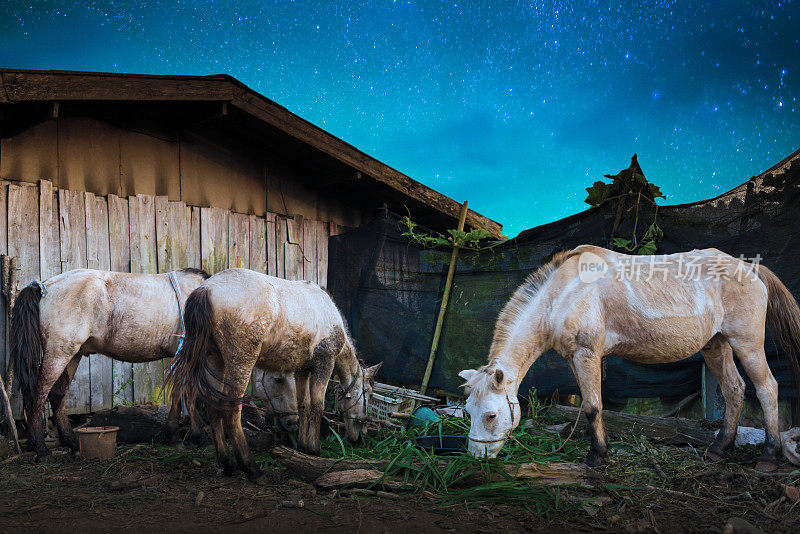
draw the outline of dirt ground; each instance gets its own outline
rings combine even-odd
[[[759,476],[750,468],[756,451],[739,452],[723,464],[706,464],[699,460],[681,461],[680,471],[672,470],[665,454],[692,456],[692,452],[671,447],[650,469],[630,463],[634,455],[623,450],[612,451],[602,472],[607,484],[592,490],[566,488],[552,495],[560,502],[558,511],[542,516],[526,505],[476,501],[443,506],[434,495],[413,495],[369,497],[317,491],[311,486],[290,478],[289,472],[262,453],[257,457],[267,462],[268,482],[264,487],[248,483],[243,475],[227,478],[217,474],[211,449],[190,449],[180,452],[159,445],[118,446],[116,458],[104,461],[79,460],[66,453],[54,455],[49,463],[35,464],[22,461],[0,466],[0,532],[116,531],[121,532],[200,532],[207,531],[240,532],[263,531],[297,534],[311,532],[388,533],[491,532],[654,532],[663,534],[679,532],[722,532],[729,520],[735,525],[749,524],[766,532],[796,532],[800,526],[800,507],[785,498],[781,484],[800,485],[800,473],[784,464],[782,475]],[[289,507],[302,498],[304,508]],[[654,481],[653,488],[647,488],[646,481]],[[601,496],[594,503],[584,500]]]

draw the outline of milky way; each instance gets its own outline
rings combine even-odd
[[[584,188],[603,175],[626,167],[635,151],[647,176],[661,186],[671,204],[719,195],[800,148],[800,5],[789,2],[663,2],[617,3],[386,2],[377,0],[368,2],[146,2],[0,2],[0,67],[89,70],[167,74],[230,74],[289,109],[405,173],[504,224],[507,235],[586,209]]]

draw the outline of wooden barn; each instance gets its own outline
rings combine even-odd
[[[417,221],[438,231],[456,227],[460,204],[419,183],[285,109],[229,76],[166,76],[0,69],[0,254],[16,258],[16,288],[71,269],[86,267],[138,273],[164,272],[186,266],[202,268],[212,273],[231,267],[243,267],[290,279],[307,279],[326,286],[329,237],[370,220],[384,202],[391,211],[404,213],[407,207]],[[95,355],[82,360],[68,397],[70,413],[86,413],[124,402],[162,402],[167,361],[130,365]],[[466,224],[501,236],[502,226],[470,210]],[[7,339],[7,313],[0,314],[0,340]],[[0,370],[8,365],[6,342],[0,355]],[[15,393],[14,406],[18,414],[21,400]]]

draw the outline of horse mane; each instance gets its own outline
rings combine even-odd
[[[493,339],[490,351],[490,365],[500,349],[511,336],[512,327],[530,302],[535,298],[541,288],[550,278],[553,273],[569,258],[573,255],[574,249],[558,251],[548,263],[544,265],[528,276],[525,280],[515,291],[510,299],[503,307],[496,322]]]
[[[187,274],[192,274],[201,276],[204,280],[210,278],[210,276],[207,272],[202,269],[195,268],[191,267],[186,267],[179,270],[181,272]]]

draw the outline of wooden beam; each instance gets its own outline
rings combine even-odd
[[[454,200],[416,181],[359,150],[351,145],[293,114],[286,109],[251,91],[241,90],[232,101],[232,104],[299,139],[361,172],[368,177],[383,183],[409,196],[435,208],[457,220],[459,215],[461,205]],[[502,237],[502,225],[495,222],[469,209],[466,220],[466,225],[475,228],[484,228],[497,238]]]
[[[231,82],[231,77],[165,76],[56,71],[27,71],[5,70],[2,74],[6,94],[9,101],[92,100],[125,100],[140,101],[163,100],[230,100],[234,92],[240,91]]]

